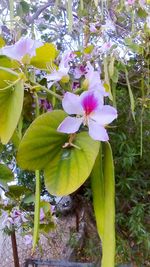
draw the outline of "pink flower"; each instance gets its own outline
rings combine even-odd
[[[65,111],[66,112],[70,115],[77,115],[77,117],[73,117],[67,116],[64,120],[59,126],[57,130],[60,132],[67,133],[69,134],[77,132],[82,124],[88,126],[89,130],[89,135],[93,138],[91,139],[102,141],[106,141],[109,139],[105,126],[106,125],[110,123],[115,119],[117,118],[117,113],[116,109],[108,105],[103,105],[103,97],[98,93],[100,92],[92,91],[86,91],[88,92],[84,92],[79,96],[68,92],[66,93],[62,102],[63,107]]]
[[[129,5],[133,5],[135,2],[135,0],[128,0],[127,3]]]
[[[63,54],[65,55],[63,55],[59,65],[58,70],[54,69],[52,69],[52,73],[48,75],[47,76],[47,81],[49,82],[49,86],[52,86],[55,82],[59,81],[63,78],[67,76],[68,76],[69,69],[70,69],[69,63],[73,58],[74,60],[75,55],[72,51],[68,51]]]
[[[110,42],[106,42],[101,46],[100,50],[102,53],[106,53],[112,46],[112,43]]]
[[[77,67],[74,69],[74,77],[75,79],[79,79],[81,76],[86,74],[86,69],[84,65],[81,65]]]
[[[2,226],[3,228],[8,227],[9,229],[13,229],[11,228],[15,225],[14,224],[13,220],[8,213],[9,212],[3,211],[2,212],[1,218],[2,222]]]
[[[99,91],[100,94],[104,96],[108,96],[108,93],[105,92],[105,88],[104,88],[100,79],[100,72],[94,70],[94,69],[90,62],[87,62],[86,73],[85,78],[87,79],[88,83],[88,89],[91,91]]]
[[[95,33],[97,32],[97,28],[96,28],[94,23],[90,23],[90,29],[89,27],[90,31],[90,32]]]
[[[2,47],[4,48],[0,49],[0,53],[1,55],[5,55],[11,58],[16,60],[21,61],[21,60],[25,55],[29,55],[31,57],[36,55],[36,48],[37,48],[43,45],[43,43],[39,41],[33,40],[28,37],[23,37],[13,45]]]

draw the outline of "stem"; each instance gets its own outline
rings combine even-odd
[[[4,70],[5,71],[18,77],[19,75],[19,74],[8,68],[2,67],[0,65],[0,70]]]
[[[13,26],[14,12],[14,0],[9,0],[10,16],[11,28]]]
[[[33,254],[39,238],[39,228],[40,212],[40,175],[39,170],[36,170],[35,173],[36,179],[36,183],[35,200],[35,207],[34,220],[34,224],[33,239],[33,243],[32,254]]]
[[[34,92],[35,99],[36,109],[35,108],[36,114],[36,119],[39,115],[39,105],[38,96],[36,92]]]
[[[20,267],[19,263],[19,259],[18,254],[17,245],[15,232],[14,230],[11,234],[11,238],[13,253],[14,263],[14,267]]]
[[[39,87],[43,90],[47,92],[49,94],[53,96],[62,101],[62,97],[56,93],[51,90],[47,89],[46,87],[41,85],[37,83],[35,83],[36,86],[34,87]],[[33,86],[32,89],[34,88]]]

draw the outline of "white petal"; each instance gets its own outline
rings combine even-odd
[[[104,105],[101,110],[100,110],[93,112],[94,113],[90,115],[90,118],[97,122],[101,125],[106,125],[110,123],[115,119],[117,118],[117,110],[114,108],[108,105]]]
[[[82,115],[83,114],[83,110],[82,106],[80,102],[80,98],[79,96],[69,92],[67,92],[64,96],[64,97],[62,101],[62,105],[64,109],[69,115],[74,114]]]
[[[1,54],[2,54],[17,60],[21,60],[24,55],[29,54],[31,56],[35,55],[36,48],[37,48],[43,45],[43,43],[39,41],[33,40],[27,37],[23,37],[13,45],[3,47],[1,50]]]
[[[109,139],[106,129],[102,126],[95,122],[91,120],[90,119],[88,123],[89,129],[89,135],[90,135],[92,139],[100,141],[108,141]]]
[[[59,126],[57,130],[58,131],[64,133],[68,133],[68,134],[77,132],[79,128],[83,121],[83,118],[79,118],[71,117],[68,116],[68,118],[67,116]]]

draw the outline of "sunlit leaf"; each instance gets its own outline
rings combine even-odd
[[[63,148],[63,146],[68,140],[68,135],[57,132],[57,128],[66,116],[66,114],[62,111],[52,111],[52,112],[44,114],[38,117],[31,125],[28,129],[20,144],[19,148],[18,157],[18,162],[21,168],[32,170],[39,169],[44,169],[45,183],[48,190],[51,194],[58,195],[66,195],[74,191],[80,187],[89,176],[94,164],[99,148],[99,143],[91,139],[88,135],[88,133],[84,132],[77,134],[73,142],[74,145],[78,147]]]
[[[101,148],[94,165],[91,175],[91,179],[93,198],[94,209],[96,221],[98,232],[102,242],[102,260],[101,267],[114,267],[115,265],[114,258],[115,260],[115,188],[114,173],[114,169],[112,153],[111,148],[109,143],[104,143],[103,148],[104,146],[104,152],[103,169],[102,166],[102,153]]]
[[[94,211],[96,219],[97,229],[100,237],[102,241],[103,240],[104,230],[104,205],[105,199],[104,184],[104,180],[102,166],[102,151],[101,146],[100,144],[100,149],[96,160],[91,174],[91,179],[92,191],[93,199]]]
[[[1,49],[4,45],[5,47],[5,42],[3,38],[2,37],[1,35],[0,38],[0,47]]]
[[[36,56],[32,57],[30,63],[32,65],[38,68],[46,69],[48,64],[52,62],[53,62],[57,55],[57,51],[55,47],[55,45],[49,43],[45,43],[44,45],[36,49]]]
[[[0,80],[0,85],[5,84],[5,87],[7,83],[7,87],[3,88],[0,88],[0,136],[1,142],[6,145],[12,136],[18,123],[21,114],[23,103],[23,99],[24,91],[23,82],[20,78],[16,80],[16,76],[6,72],[7,71],[1,71],[0,69],[0,74],[2,74],[2,79],[5,79],[1,81]]]
[[[11,59],[6,56],[2,55],[0,55],[0,66],[2,66],[6,68],[18,68],[19,67],[19,63],[16,61]]]
[[[93,50],[94,49],[94,45],[91,45],[87,46],[84,50],[85,55],[86,54],[90,54]]]
[[[104,267],[114,267],[115,265],[115,185],[114,170],[114,166],[112,153],[110,144],[105,142],[104,145],[104,185],[105,191],[104,212],[104,217],[105,215],[104,222],[104,233],[102,243],[102,249],[103,253],[101,266]]]

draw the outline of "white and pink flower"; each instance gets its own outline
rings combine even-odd
[[[69,68],[70,70],[69,62],[74,59],[75,55],[72,51],[68,51],[64,53],[61,60],[59,65],[58,70],[54,69],[53,68],[51,74],[47,75],[47,80],[49,84],[50,87],[56,82],[60,81],[63,78],[67,76],[68,76]]]
[[[36,48],[37,48],[43,45],[43,43],[41,41],[33,40],[28,37],[23,37],[13,45],[7,46],[6,46],[0,49],[0,55],[5,55],[11,58],[16,60],[21,61],[22,59],[25,55],[30,55],[28,56],[32,57],[36,55]]]
[[[105,89],[100,78],[100,73],[102,72],[98,71],[95,71],[93,66],[92,66],[90,62],[87,62],[86,72],[85,77],[87,79],[88,83],[88,90],[93,91],[97,91],[103,96],[108,96],[108,93],[105,92]]]
[[[77,115],[77,117],[73,117],[67,116],[64,120],[59,126],[57,130],[60,132],[69,134],[77,132],[82,124],[89,127],[89,134],[94,140],[105,141],[109,140],[109,139],[105,126],[110,123],[115,119],[117,118],[117,113],[116,109],[108,105],[104,105],[103,102],[103,98],[99,92],[93,91],[86,91],[88,92],[84,92],[79,96],[69,92],[66,93],[62,102],[62,105],[66,113],[70,115]]]

